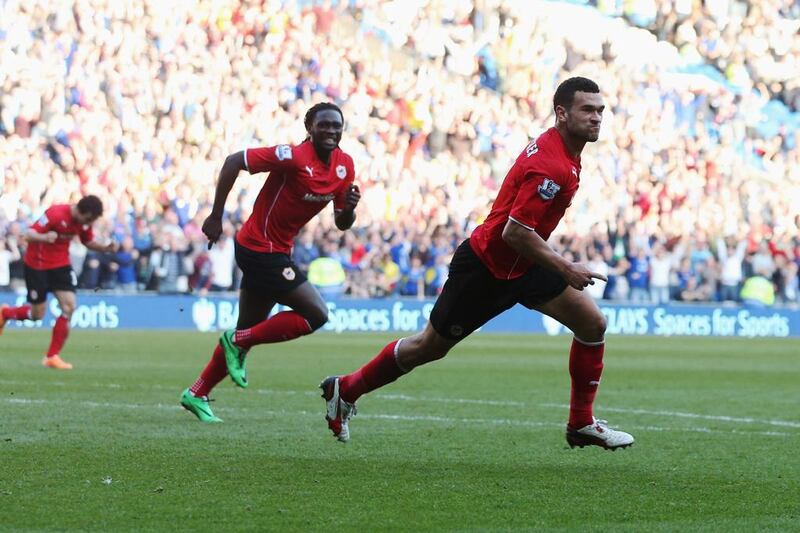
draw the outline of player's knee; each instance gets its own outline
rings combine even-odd
[[[327,323],[328,319],[328,312],[327,305],[323,307],[319,307],[308,313],[307,313],[305,317],[309,325],[313,331],[315,331],[323,326]]]
[[[62,314],[65,318],[69,319],[72,315],[75,310],[76,304],[73,302],[65,301],[67,302],[59,302],[59,306]]]
[[[585,327],[585,331],[581,337],[581,338],[591,342],[598,342],[604,339],[605,334],[607,327],[607,318],[601,313],[597,313],[587,320]]]
[[[30,314],[31,314],[31,319],[34,320],[40,320],[44,317],[45,313],[45,308],[43,307],[44,306],[40,307],[36,306],[38,307],[32,307]]]

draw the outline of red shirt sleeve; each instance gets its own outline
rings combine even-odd
[[[284,144],[275,146],[246,149],[244,152],[245,166],[250,174],[265,172],[288,170],[295,168],[294,155],[294,146]]]
[[[509,217],[531,230],[535,229],[551,205],[555,196],[561,187],[555,181],[536,171],[529,171],[522,177],[522,182],[509,213]]]
[[[354,182],[354,165],[352,159],[348,157],[344,164],[346,171],[346,175],[343,181],[344,181],[339,188],[334,199],[334,210],[343,210],[345,206],[346,195],[350,187]]]
[[[94,241],[94,236],[93,229],[91,225],[83,226],[79,234],[80,240],[84,244]]]

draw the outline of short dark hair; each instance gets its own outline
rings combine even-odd
[[[593,81],[587,78],[581,77],[571,77],[560,84],[555,93],[553,99],[553,110],[559,105],[569,110],[574,100],[574,96],[576,92],[598,93],[600,92],[599,86]]]
[[[99,218],[103,213],[103,205],[101,200],[96,195],[89,195],[80,199],[77,205],[78,211],[83,214],[91,214],[95,218]]]
[[[321,102],[311,107],[307,112],[304,119],[304,124],[307,131],[311,128],[314,119],[317,112],[328,110],[333,110],[338,112],[344,122],[343,114],[340,108],[336,105],[332,103],[328,102]]]

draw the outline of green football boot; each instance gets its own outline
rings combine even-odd
[[[231,378],[238,387],[245,388],[248,386],[248,382],[246,372],[246,357],[248,350],[236,346],[233,341],[235,330],[228,330],[221,335],[220,339],[220,343],[224,351],[228,372]]]
[[[182,392],[180,403],[182,407],[196,416],[200,421],[208,423],[218,423],[223,421],[214,415],[209,405],[209,399],[206,397],[195,397],[188,388]]]

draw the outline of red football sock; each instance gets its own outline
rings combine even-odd
[[[217,344],[211,359],[196,381],[190,388],[190,392],[198,397],[203,396],[207,396],[214,387],[227,376],[228,372],[224,351],[220,344]]]
[[[307,320],[301,315],[294,311],[283,311],[247,329],[237,330],[234,336],[234,342],[237,346],[247,349],[259,344],[273,343],[287,341],[311,333],[312,330]]]
[[[22,306],[16,307],[7,307],[2,310],[2,317],[7,320],[9,319],[18,320],[26,320],[31,318],[30,311],[31,313],[31,306],[26,304]]]
[[[353,403],[362,395],[393,382],[406,372],[400,368],[396,360],[396,351],[402,339],[393,341],[386,345],[378,355],[355,372],[344,376],[340,380],[340,397],[347,402]]]
[[[603,367],[604,342],[592,343],[584,343],[574,337],[570,352],[569,369],[571,380],[571,390],[569,420],[569,426],[578,429],[593,423],[593,414],[592,407],[600,381]]]
[[[50,346],[47,353],[47,357],[51,357],[55,355],[59,355],[69,334],[69,321],[62,315],[57,318],[52,331],[52,336]]]

